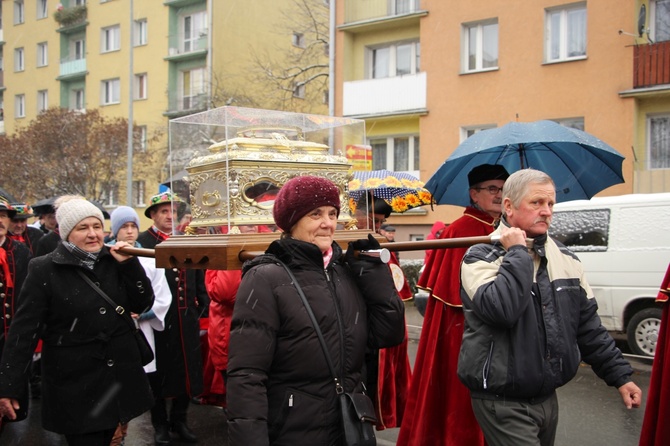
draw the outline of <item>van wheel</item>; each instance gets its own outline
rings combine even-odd
[[[646,308],[636,313],[631,319],[627,328],[627,332],[628,344],[634,354],[645,356],[654,356],[660,329],[662,310],[659,308]]]

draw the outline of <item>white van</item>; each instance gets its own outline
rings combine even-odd
[[[633,352],[640,355],[654,356],[661,318],[661,307],[654,302],[670,260],[670,193],[652,194],[635,194],[611,197],[597,197],[590,199],[555,204],[550,234],[574,251],[583,263],[587,279],[593,290],[599,306],[598,312],[607,330],[626,333],[629,346]]]

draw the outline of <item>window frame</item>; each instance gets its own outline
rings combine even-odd
[[[14,109],[15,114],[15,118],[19,119],[20,118],[25,118],[26,114],[25,99],[25,94],[21,93],[23,94],[18,94],[14,96],[15,102],[15,111]]]
[[[660,113],[656,114],[648,114],[646,118],[646,146],[645,144],[647,170],[651,171],[660,170],[665,170],[670,169],[670,132],[670,113]],[[665,152],[665,160],[653,156],[652,139],[652,121],[657,119],[663,119],[667,121],[666,126],[666,131],[660,133],[666,137],[662,143],[666,146],[658,149],[661,155]]]
[[[120,78],[112,78],[110,79],[106,79],[101,81],[101,106],[114,105],[120,103]]]
[[[134,75],[133,96],[133,100],[146,100],[148,97],[148,75],[145,71],[145,73],[138,73]]]
[[[148,129],[146,125],[140,125],[142,126],[137,126],[138,128],[140,142],[139,149],[140,152],[146,152],[147,148],[148,141]]]
[[[198,42],[202,37],[208,33],[208,16],[206,10],[201,10],[181,15],[179,18],[179,48],[182,53],[189,53],[197,50]],[[189,28],[188,33],[190,35],[187,35],[187,28]]]
[[[43,19],[48,18],[49,15],[48,10],[48,4],[47,0],[36,0],[36,19],[39,20]]]
[[[482,124],[480,125],[464,126],[460,128],[459,143],[461,143],[471,136],[481,131],[495,128],[498,126],[495,124]]]
[[[588,36],[588,18],[586,2],[579,2],[545,9],[545,18],[544,29],[545,37],[544,55],[545,63],[557,63],[578,60],[583,60],[587,58]],[[570,39],[571,35],[568,29],[570,23],[568,19],[568,13],[583,9],[584,18],[583,41],[584,48],[583,53],[571,57],[568,53],[570,45]],[[559,54],[556,58],[552,54],[553,35],[552,34],[552,16],[557,13],[560,14],[559,31]]]
[[[13,25],[17,25],[25,23],[25,4],[24,0],[14,0],[13,5],[14,5],[13,14]]]
[[[403,134],[369,137],[367,139],[367,144],[371,147],[372,165],[372,170],[378,170],[383,169],[410,173],[416,176],[420,170],[420,135],[416,133]],[[397,169],[396,154],[396,145],[400,139],[408,139],[408,154],[407,158],[408,162],[408,169]],[[377,148],[384,145],[384,161],[381,163],[376,155]]]
[[[36,58],[37,56],[36,66],[39,68],[48,66],[48,42],[38,42],[37,45],[37,51]]]
[[[208,80],[206,67],[202,66],[179,71],[179,78],[178,96],[179,100],[179,110],[190,110],[196,108],[195,99],[196,98],[201,95],[207,95],[207,88]],[[186,93],[186,75],[188,72],[188,96]],[[197,88],[200,82],[202,82],[202,86],[201,91]],[[189,99],[189,106],[186,105],[186,99]],[[193,75],[197,73],[197,77]]]
[[[421,72],[420,67],[420,39],[411,39],[395,42],[387,43],[380,45],[369,46],[366,50],[367,60],[366,79],[382,79],[394,77],[399,77],[405,75],[415,75]],[[398,48],[406,45],[410,45],[410,64],[409,73],[398,74]],[[386,68],[385,68],[387,75],[377,75],[377,66],[376,61],[378,52],[383,50],[388,50],[388,59]]]
[[[85,110],[85,91],[82,87],[82,89],[73,89],[70,91],[71,105],[71,110]],[[79,103],[81,97],[81,104]]]
[[[135,207],[141,207],[146,205],[145,201],[146,193],[146,182],[143,180],[133,180],[132,183],[132,197],[133,203]]]
[[[21,72],[25,71],[25,50],[23,47],[19,47],[14,49],[14,72]]]
[[[670,20],[668,20],[668,25],[664,31],[665,36],[659,37],[658,32],[657,20],[658,16],[658,8],[657,4],[660,0],[651,0],[650,2],[649,31],[649,35],[653,42],[657,42],[666,41],[670,40]],[[670,16],[670,0],[661,0],[663,3],[667,2],[667,12]]]
[[[48,101],[48,90],[44,89],[46,90],[38,90],[37,93],[37,110],[38,114],[47,110],[49,106]]]
[[[135,20],[133,24],[133,44],[135,47],[139,46],[143,46],[148,44],[148,23],[146,18]]]
[[[100,51],[102,54],[121,50],[120,49],[120,25],[116,24],[116,25],[109,26],[101,28],[101,32]]]
[[[492,71],[499,69],[499,26],[498,17],[475,22],[463,23],[461,29],[462,45],[461,49],[462,73],[472,73]],[[485,27],[495,25],[496,42],[495,53],[495,66],[484,67],[485,41],[484,37]],[[470,30],[474,29],[476,34],[475,51],[475,68],[470,68],[470,47],[471,41]]]

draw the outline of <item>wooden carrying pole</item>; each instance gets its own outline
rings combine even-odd
[[[279,237],[280,233],[269,233],[265,234],[241,234],[182,236],[174,236],[169,238],[154,249],[124,247],[120,251],[125,254],[147,257],[155,257],[157,266],[163,268],[212,269],[230,270],[241,269],[243,262],[262,254],[272,241]],[[488,244],[497,242],[499,238],[495,236],[479,236],[443,239],[401,242],[388,242],[380,243],[380,248],[392,251],[413,251],[431,249],[442,249],[468,247],[480,243]],[[345,251],[349,242],[366,238],[369,231],[337,231],[335,240]],[[532,239],[527,239],[527,246],[532,247]]]

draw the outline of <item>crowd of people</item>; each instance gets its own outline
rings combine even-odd
[[[632,381],[632,370],[598,319],[596,302],[577,257],[548,235],[556,189],[550,176],[530,168],[509,174],[503,166],[484,164],[468,172],[470,206],[451,225],[436,221],[428,238],[442,239],[497,234],[498,240],[468,248],[434,249],[426,253],[424,270],[417,285],[430,293],[413,372],[410,366],[403,302],[413,297],[395,252],[387,264],[358,252],[380,247],[375,237],[350,242],[345,252],[335,240],[343,190],[326,178],[306,175],[289,179],[274,197],[273,219],[280,236],[261,254],[236,271],[158,268],[153,259],[127,255],[124,247],[153,248],[188,226],[188,204],[170,191],[153,195],[144,213],[152,225],[143,232],[135,209],[120,205],[109,215],[110,231],[105,231],[106,217],[98,206],[79,196],[65,196],[31,207],[24,203],[0,202],[0,289],[4,306],[0,342],[0,426],[26,418],[29,398],[41,398],[43,428],[64,435],[69,445],[123,445],[130,419],[149,411],[156,445],[199,442],[188,421],[190,403],[223,405],[228,422],[228,444],[235,446],[298,444],[345,446],[339,394],[350,393],[370,397],[375,430],[399,427],[398,445],[553,445],[558,419],[556,389],[573,378],[582,360],[619,393],[626,407],[640,407],[643,393]],[[356,225],[395,242],[395,228],[385,223],[393,210],[387,202],[371,193],[358,200],[353,213]],[[240,233],[269,232],[268,226],[239,225]],[[152,348],[153,359],[143,358],[141,338]]]

